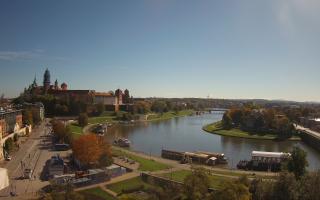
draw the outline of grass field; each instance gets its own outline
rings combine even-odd
[[[116,198],[115,198],[100,188],[96,187],[98,188],[94,188],[82,191],[79,193],[82,194],[85,198],[87,200],[116,200]]]
[[[153,160],[148,159],[138,156],[125,152],[125,151],[113,148],[112,151],[113,155],[116,156],[124,156],[137,162],[140,164],[139,169],[139,170],[144,171],[148,171],[152,172],[153,171],[157,171],[171,168],[171,167],[165,164],[157,162]]]
[[[237,128],[233,128],[229,130],[223,129],[222,126],[221,121],[218,122],[204,126],[203,129],[205,131],[211,133],[225,136],[236,137],[252,139],[274,140],[276,140],[278,139],[277,135],[271,134],[260,134],[243,131]],[[294,136],[288,139],[289,140],[300,140],[300,138],[298,137]]]
[[[89,124],[96,124],[108,122],[114,121],[115,117],[116,116],[99,116],[97,117],[90,117],[88,120]]]
[[[137,177],[117,183],[110,185],[105,186],[112,191],[118,194],[121,194],[123,190],[128,190],[136,188],[143,187],[145,189],[152,187],[151,185],[142,181],[141,177]]]
[[[77,124],[75,123],[71,123],[73,124],[69,124],[68,127],[69,127],[71,132],[76,135],[80,135],[84,132],[82,130],[84,129]]]
[[[162,177],[170,179],[181,182],[183,182],[185,178],[191,174],[192,172],[188,170],[179,170],[181,171],[177,171],[170,173],[159,175]],[[235,179],[219,176],[213,175],[209,175],[210,185],[211,188],[217,189],[221,188],[222,185],[227,182],[230,181],[234,180]]]
[[[171,119],[177,117],[187,116],[192,114],[193,112],[193,110],[182,110],[177,113],[172,111],[166,112],[162,114],[153,114],[148,116],[148,121],[152,121],[165,120]]]

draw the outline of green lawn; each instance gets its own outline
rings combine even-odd
[[[163,174],[160,175],[160,176],[165,178],[170,179],[181,182],[183,182],[185,178],[191,174],[192,172],[188,170],[182,170],[178,171],[175,171],[171,173]],[[217,189],[221,188],[221,187],[224,183],[228,181],[232,181],[233,179],[225,177],[213,175],[209,175],[210,185],[210,187]]]
[[[83,132],[83,128],[78,125],[79,124],[73,123],[71,124],[69,124],[68,127],[69,127],[71,132],[75,135],[81,135]]]
[[[119,149],[115,149],[113,146],[112,152],[114,156],[124,156],[137,162],[140,164],[139,169],[139,170],[144,171],[148,171],[152,172],[153,171],[157,171],[171,168],[170,166],[162,163],[157,162],[151,159],[147,159],[142,157],[131,154]]]
[[[142,187],[145,189],[152,187],[151,185],[145,182],[140,178],[142,177],[137,177],[117,183],[105,186],[109,189],[114,192],[118,194],[121,194],[123,190],[129,190],[137,188]]]
[[[79,193],[82,194],[85,198],[87,200],[116,200],[116,198],[112,196],[100,188],[96,187],[98,188],[94,188],[82,191]]]
[[[254,139],[272,140],[276,140],[278,139],[277,135],[271,134],[260,134],[243,131],[237,128],[233,128],[229,130],[223,129],[222,126],[221,121],[218,122],[204,126],[203,129],[205,131],[211,133],[225,136],[236,137]],[[295,136],[289,138],[289,140],[300,140],[300,138]]]
[[[90,117],[88,120],[89,124],[97,124],[101,123],[110,122],[114,120],[115,118],[115,116],[101,116],[97,117]]]
[[[192,114],[193,112],[193,110],[182,110],[177,113],[172,111],[166,112],[162,114],[153,114],[148,116],[148,121],[152,121],[165,120],[171,119],[177,117],[187,116]]]

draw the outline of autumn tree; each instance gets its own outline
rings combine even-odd
[[[236,126],[240,125],[240,122],[241,124],[243,114],[241,109],[232,109],[229,111],[229,115],[234,123],[235,123]]]
[[[87,135],[83,135],[78,138],[78,139],[74,140],[72,144],[72,148],[74,155],[84,166],[88,166],[92,164],[99,164],[99,162],[105,162],[107,165],[111,163],[110,162],[102,159],[108,158],[111,159],[111,154],[110,145],[107,144],[101,137],[97,136],[94,134],[89,134]]]

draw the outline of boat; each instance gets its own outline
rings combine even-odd
[[[291,157],[291,153],[279,152],[274,152],[256,151],[252,151],[251,156],[251,160],[247,161],[248,160],[242,160],[237,164],[237,168],[240,169],[248,170],[263,171],[271,171],[276,172],[281,171],[281,167],[282,163],[286,161]]]
[[[131,143],[128,139],[124,138],[120,138],[116,140],[114,140],[114,144],[119,146],[122,147],[130,147]]]

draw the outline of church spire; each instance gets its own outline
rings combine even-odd
[[[34,88],[38,86],[37,83],[36,79],[36,75],[35,75],[32,85],[33,89]]]
[[[44,89],[44,93],[45,93],[49,90],[51,82],[50,79],[50,73],[48,69],[49,68],[47,68],[44,74],[43,85]]]

